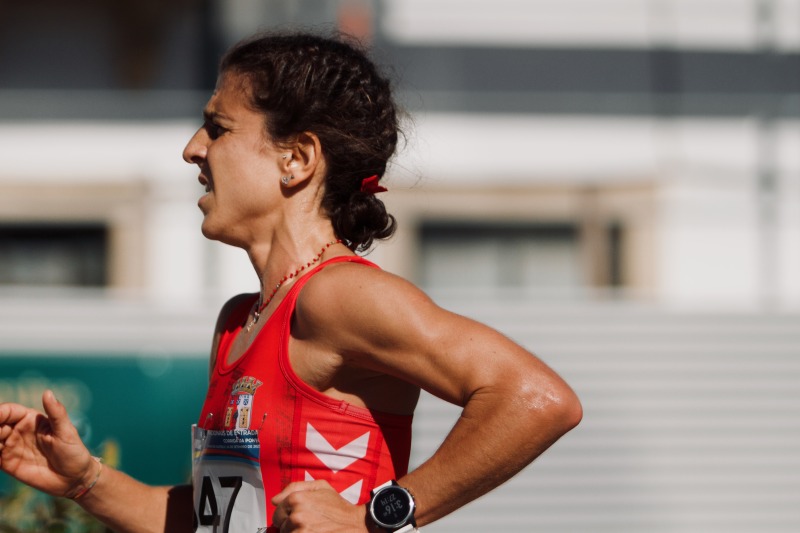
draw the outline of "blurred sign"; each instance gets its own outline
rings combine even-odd
[[[77,354],[37,355],[0,353],[0,401],[13,401],[41,409],[41,396],[44,390],[51,389],[65,406],[86,444],[93,453],[101,454],[108,444],[118,456],[119,468],[141,481],[152,484],[179,484],[189,482],[191,469],[191,427],[201,409],[207,384],[207,357],[163,354],[143,357],[114,355],[107,358]],[[0,473],[0,491],[5,492],[10,478]]]

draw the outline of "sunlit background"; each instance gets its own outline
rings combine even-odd
[[[420,285],[445,307],[489,323],[535,352],[572,384],[584,402],[585,418],[579,427],[507,485],[424,530],[430,532],[800,532],[800,0],[115,0],[0,1],[0,399],[37,405],[44,387],[56,389],[91,447],[151,484],[185,482],[190,468],[189,429],[202,403],[212,328],[220,304],[234,293],[259,287],[244,253],[201,238],[197,172],[179,157],[214,86],[217,60],[227,46],[259,29],[296,27],[345,30],[364,39],[391,74],[407,114],[405,143],[385,179],[391,190],[382,196],[401,224],[396,237],[372,251],[370,259]],[[426,395],[415,420],[414,465],[430,456],[459,411]],[[0,477],[0,492],[16,490]]]

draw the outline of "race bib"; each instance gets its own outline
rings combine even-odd
[[[193,424],[193,482],[195,531],[206,533],[262,533],[267,531],[265,492],[259,462],[259,444],[257,430],[205,430]]]

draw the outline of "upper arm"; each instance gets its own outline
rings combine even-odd
[[[339,265],[309,281],[298,303],[298,321],[322,342],[330,343],[329,349],[340,354],[345,364],[369,369],[410,382],[452,403],[464,406],[473,394],[483,390],[517,390],[522,386],[534,395],[549,394],[554,387],[565,386],[558,376],[533,355],[492,328],[439,307],[426,295],[407,281],[382,271],[358,265]]]

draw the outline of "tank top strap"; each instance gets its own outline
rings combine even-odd
[[[225,368],[227,355],[233,342],[250,314],[251,310],[258,299],[258,293],[242,295],[240,299],[230,311],[222,327],[214,362],[214,372]]]
[[[239,330],[245,321],[249,316],[254,305],[258,300],[258,293],[249,293],[251,294],[242,295],[241,300],[231,310],[228,315],[225,325],[226,330],[230,331]]]
[[[356,263],[365,265],[373,268],[380,269],[377,265],[359,256],[339,256],[326,260],[315,267],[304,276],[297,281],[286,296],[285,300],[292,302],[287,306],[292,309],[294,308],[294,303],[303,287],[313,276],[317,274],[326,267],[338,263]]]

